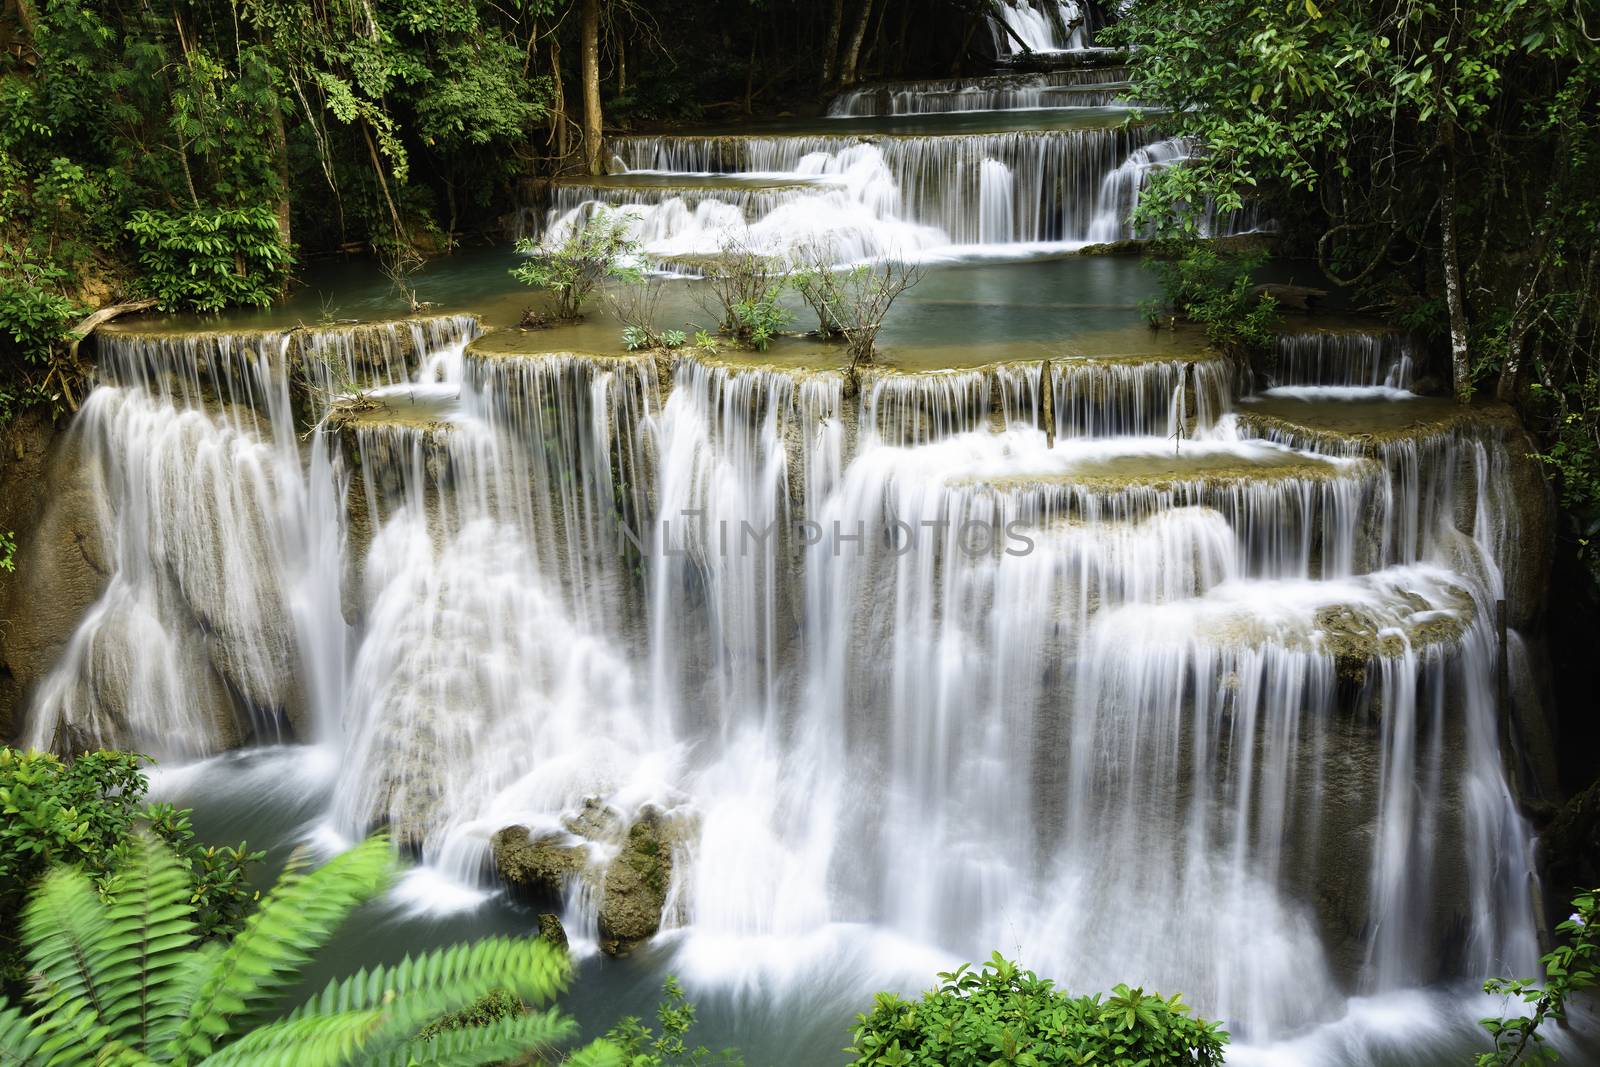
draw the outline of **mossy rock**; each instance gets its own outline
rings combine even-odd
[[[509,826],[496,833],[492,840],[492,852],[496,869],[515,897],[543,907],[559,905],[568,879],[583,870],[586,864],[585,848],[565,835],[543,835],[535,839],[525,826]]]
[[[538,939],[546,942],[564,952],[569,951],[569,941],[559,916],[553,913],[542,913],[537,916],[538,931]]]
[[[658,810],[646,808],[629,828],[622,850],[606,871],[599,923],[602,949],[612,956],[623,956],[658,932],[671,878],[671,844],[665,819]]]

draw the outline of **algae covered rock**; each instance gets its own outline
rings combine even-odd
[[[671,881],[675,828],[669,815],[647,805],[631,820],[593,796],[562,820],[566,833],[532,832],[525,826],[509,826],[495,834],[492,843],[495,866],[516,897],[539,908],[558,909],[575,879],[599,899],[598,922],[601,949],[612,956],[623,956],[659,931]],[[555,914],[540,914],[540,934],[555,943],[566,943]]]
[[[509,826],[496,833],[491,841],[495,868],[516,896],[537,905],[552,905],[560,902],[569,878],[582,872],[586,865],[585,847],[564,835],[545,835],[535,838],[525,826]]]
[[[625,955],[635,946],[653,936],[659,929],[671,879],[671,844],[666,820],[657,809],[646,808],[629,828],[622,852],[607,866],[599,921],[602,949],[612,956]]]
[[[553,913],[542,913],[537,916],[538,931],[538,939],[543,941],[564,952],[569,950],[569,942],[559,916]]]

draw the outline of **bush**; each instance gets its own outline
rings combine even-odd
[[[24,363],[42,367],[50,362],[56,346],[70,339],[69,327],[82,310],[76,302],[56,291],[54,287],[65,281],[67,273],[64,269],[15,254],[0,254],[0,332]]]
[[[0,748],[0,980],[11,986],[21,977],[21,961],[15,950],[16,922],[24,893],[54,865],[78,866],[104,889],[113,871],[125,861],[136,829],[143,824],[176,849],[176,861],[187,877],[198,930],[202,937],[223,936],[239,928],[254,897],[245,870],[262,855],[239,848],[200,846],[194,842],[188,812],[165,805],[141,806],[148,786],[137,755],[121,752],[90,752],[66,762],[50,754],[8,748]]]
[[[606,1039],[621,1050],[629,1067],[705,1067],[709,1065],[740,1067],[744,1060],[731,1049],[715,1053],[702,1046],[689,1048],[686,1038],[696,1019],[696,1009],[686,998],[676,978],[669,976],[664,983],[664,996],[656,1011],[658,1031],[646,1025],[636,1017],[624,1017],[607,1033]]]
[[[824,339],[843,338],[847,343],[852,368],[873,358],[879,333],[890,309],[898,297],[921,280],[923,273],[920,267],[891,259],[843,268],[833,266],[832,249],[824,245],[809,248],[802,252],[800,264],[790,277],[791,284],[818,317],[818,336]]]
[[[279,236],[276,216],[269,206],[258,206],[234,209],[196,209],[184,212],[136,210],[125,226],[134,243],[141,272],[137,288],[156,299],[161,310],[215,311],[238,305],[269,306],[278,295],[293,258]]]
[[[557,300],[557,319],[567,322],[578,318],[583,303],[600,283],[608,278],[638,281],[639,269],[625,265],[625,261],[637,252],[637,245],[627,235],[628,218],[620,213],[597,210],[552,250],[530,239],[518,241],[517,251],[531,257],[510,272],[518,281],[533,287],[553,291]]]
[[[741,343],[762,350],[793,320],[793,313],[780,303],[786,281],[778,260],[760,253],[736,238],[724,242],[716,259],[706,265],[702,304],[707,313],[717,318],[719,331]]]
[[[1600,889],[1578,894],[1573,901],[1574,914],[1556,928],[1569,940],[1542,958],[1547,975],[1543,988],[1526,979],[1492,979],[1485,984],[1485,993],[1502,995],[1507,1002],[1520,1001],[1532,1010],[1525,1014],[1480,1020],[1494,1042],[1494,1050],[1477,1056],[1476,1067],[1510,1067],[1517,1064],[1546,1064],[1558,1061],[1557,1054],[1546,1046],[1540,1028],[1546,1020],[1564,1021],[1566,1003],[1571,994],[1593,987],[1600,975]]]
[[[996,953],[979,971],[965,964],[953,972],[940,974],[941,984],[914,1004],[888,992],[878,994],[872,1013],[858,1017],[851,1048],[853,1066],[985,1067],[997,1063],[1046,1067],[1092,1063],[1109,1067],[1175,1067],[1179,1065],[1220,1066],[1228,1036],[1218,1025],[1193,1017],[1178,995],[1166,999],[1120,985],[1103,1001],[1100,995],[1072,998]]]
[[[1160,242],[1145,263],[1159,275],[1166,308],[1204,327],[1208,342],[1220,348],[1247,351],[1265,351],[1274,344],[1278,319],[1277,305],[1268,294],[1256,295],[1252,273],[1266,261],[1264,251],[1224,255],[1208,242],[1193,240],[1173,240]]]
[[[84,311],[76,302],[58,291],[67,279],[67,270],[22,251],[0,250],[0,353],[0,428],[8,424],[23,408],[40,401],[59,402],[63,392],[70,393],[81,384],[83,376],[79,368],[65,359],[73,321]]]

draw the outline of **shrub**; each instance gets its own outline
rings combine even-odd
[[[1600,890],[1591,890],[1574,897],[1572,916],[1556,928],[1569,939],[1541,959],[1547,973],[1543,988],[1526,979],[1492,979],[1484,985],[1485,992],[1503,996],[1507,1002],[1520,1001],[1532,1009],[1528,1014],[1480,1020],[1493,1039],[1494,1050],[1477,1056],[1476,1067],[1511,1067],[1516,1064],[1544,1064],[1557,1062],[1557,1054],[1546,1046],[1540,1028],[1546,1020],[1564,1021],[1566,1003],[1571,994],[1595,986],[1600,969]]]
[[[638,269],[626,265],[626,260],[637,252],[637,245],[628,236],[626,215],[598,209],[554,248],[546,248],[529,238],[518,242],[517,251],[530,257],[511,271],[512,276],[524,284],[553,292],[557,301],[557,318],[567,322],[576,319],[584,302],[602,281],[612,277],[635,282],[640,276]]]
[[[831,247],[812,246],[801,253],[800,264],[791,275],[791,283],[818,318],[818,336],[825,339],[842,338],[847,342],[852,368],[872,360],[876,349],[876,339],[891,307],[898,297],[921,280],[923,272],[919,266],[890,259],[843,268],[834,266]]]
[[[1228,1035],[1216,1024],[1193,1017],[1178,995],[1164,998],[1120,985],[1103,1001],[1100,995],[1072,998],[996,953],[979,971],[965,964],[953,972],[940,974],[941,983],[914,1004],[888,992],[878,994],[872,1013],[858,1016],[850,1053],[853,1065],[983,1067],[996,1063],[1050,1067],[1091,1063],[1112,1067],[1221,1065]]]
[[[56,345],[70,339],[69,327],[82,310],[76,302],[56,291],[55,287],[65,281],[68,272],[59,267],[7,252],[0,254],[0,335],[7,339],[13,352],[25,363],[37,366],[49,364]]]
[[[454,1026],[434,1026],[500,991],[518,1001],[545,1003],[564,987],[570,971],[565,955],[536,939],[499,938],[445,948],[333,981],[289,1015],[273,1019],[273,1009],[298,981],[303,967],[355,909],[384,890],[393,876],[389,842],[375,837],[309,873],[295,860],[240,933],[225,945],[200,946],[188,881],[172,852],[148,834],[140,834],[117,867],[103,901],[86,874],[70,866],[52,870],[29,901],[22,918],[31,969],[31,1015],[0,1002],[0,1060],[88,1067],[102,1062],[344,1064],[491,1063],[550,1049],[576,1035],[575,1024],[554,1010],[530,1013],[485,1011]],[[622,1067],[616,1046],[599,1041],[571,1057],[573,1065]]]
[[[1146,262],[1159,276],[1166,308],[1204,327],[1208,341],[1219,348],[1263,352],[1273,345],[1279,316],[1275,301],[1266,294],[1257,295],[1251,273],[1265,262],[1265,252],[1222,254],[1212,244],[1198,240],[1177,239],[1160,242]]]
[[[687,1036],[696,1019],[696,1009],[686,998],[676,978],[670,976],[665,980],[663,998],[656,1011],[658,1031],[632,1016],[623,1018],[606,1034],[607,1040],[622,1050],[628,1067],[705,1067],[709,1065],[740,1067],[744,1061],[735,1051],[727,1050],[714,1053],[703,1046],[688,1047]]]
[[[54,865],[76,865],[103,887],[127,855],[136,830],[142,823],[175,848],[175,861],[185,875],[200,937],[222,936],[238,929],[254,897],[245,870],[263,854],[248,852],[242,844],[237,848],[196,845],[187,812],[164,804],[141,806],[148,784],[140,769],[140,756],[122,752],[88,752],[68,762],[50,754],[0,747],[0,978],[9,986],[21,976],[20,960],[15,951],[16,923],[24,892]]]
[[[736,237],[723,243],[717,257],[705,266],[705,285],[701,290],[701,302],[707,313],[717,318],[719,330],[739,342],[763,350],[778,333],[793,321],[793,313],[780,302],[786,283],[781,264],[774,258],[758,252]]]
[[[687,336],[680,330],[658,330],[657,325],[658,315],[657,310],[663,294],[663,284],[660,278],[642,275],[630,278],[627,284],[614,287],[605,293],[609,309],[623,325],[623,343],[629,351],[654,348],[676,349],[683,346]]]
[[[238,305],[268,306],[277,297],[293,259],[290,251],[280,238],[276,217],[271,207],[260,205],[233,209],[196,209],[184,212],[136,210],[125,226],[136,248],[141,274],[136,287],[156,299],[161,310],[215,311]]]

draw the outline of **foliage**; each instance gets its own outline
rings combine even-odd
[[[794,318],[793,312],[781,303],[782,285],[773,284],[752,299],[741,301],[731,308],[732,327],[730,331],[736,339],[760,351],[765,351],[771,342]]]
[[[1485,984],[1485,992],[1504,997],[1507,1002],[1519,1001],[1530,1010],[1525,1014],[1481,1020],[1495,1042],[1493,1051],[1480,1054],[1475,1061],[1478,1067],[1509,1067],[1516,1064],[1546,1064],[1558,1061],[1556,1053],[1547,1046],[1540,1028],[1548,1020],[1563,1022],[1566,1003],[1572,994],[1595,985],[1600,966],[1600,889],[1578,894],[1573,901],[1574,914],[1556,928],[1568,941],[1542,958],[1547,978],[1542,988],[1528,979],[1492,979]]]
[[[0,917],[0,960],[6,984],[17,980],[19,962],[11,947],[23,893],[53,865],[75,865],[105,889],[115,870],[127,860],[136,829],[143,824],[175,849],[174,861],[185,875],[197,933],[204,938],[224,936],[239,928],[255,896],[245,872],[263,854],[238,848],[205,846],[195,843],[188,812],[163,804],[141,805],[149,783],[139,769],[143,757],[123,752],[87,752],[68,762],[48,753],[28,752],[7,747],[0,750]]]
[[[704,285],[698,291],[698,298],[707,314],[716,318],[718,331],[741,344],[764,350],[776,335],[793,320],[793,313],[781,303],[785,282],[782,266],[776,258],[760,252],[739,238],[731,237],[722,243],[718,254],[704,266]]]
[[[280,238],[275,215],[265,206],[234,209],[197,209],[181,212],[136,210],[127,223],[143,272],[139,287],[156,298],[162,310],[216,311],[234,305],[268,306],[278,293],[292,259]]]
[[[529,239],[520,240],[516,250],[529,258],[511,271],[512,276],[526,285],[552,291],[557,298],[557,318],[570,321],[578,317],[583,303],[600,283],[608,278],[634,282],[641,280],[639,270],[628,262],[637,252],[637,246],[628,235],[628,217],[622,213],[598,210],[578,224],[551,249]]]
[[[570,969],[564,955],[537,939],[497,938],[445,948],[337,979],[290,1014],[270,1021],[265,1013],[293,986],[301,969],[355,909],[381,892],[391,881],[393,865],[388,841],[375,837],[311,871],[295,861],[264,898],[241,932],[226,944],[200,945],[186,876],[170,851],[149,835],[139,835],[113,874],[104,900],[84,873],[66,866],[49,873],[24,909],[23,926],[31,971],[30,1014],[0,1004],[0,1055],[21,1063],[94,1064],[113,1056],[119,1062],[190,1064],[257,1063],[426,1063],[487,1064],[550,1048],[573,1037],[576,1027],[555,1010],[499,1016],[480,1025],[427,1029],[497,990],[534,1004],[546,1002],[565,986]],[[573,1058],[575,1063],[620,1064],[615,1047],[600,1041]]]
[[[879,993],[870,1014],[858,1015],[850,1052],[853,1065],[976,1067],[1002,1063],[1028,1067],[1093,1064],[1109,1067],[1141,1067],[1145,1065],[1221,1065],[1228,1035],[1216,1024],[1193,1017],[1178,995],[1164,998],[1120,985],[1105,1000],[1099,995],[1073,998],[996,953],[980,970],[964,964],[954,972],[940,974],[940,985],[913,1003],[891,993]]]
[[[852,368],[873,358],[877,336],[890,309],[898,297],[921,280],[923,273],[920,267],[892,259],[846,267],[835,266],[831,246],[820,245],[802,249],[797,266],[790,276],[791,283],[818,318],[817,335],[824,339],[843,338],[847,344]]]
[[[1172,239],[1160,243],[1145,263],[1159,278],[1167,307],[1204,327],[1208,341],[1219,348],[1246,351],[1264,351],[1272,346],[1279,317],[1275,301],[1267,294],[1257,294],[1252,274],[1265,260],[1265,252],[1224,253],[1208,242],[1189,239]]]
[[[608,288],[604,294],[613,314],[624,326],[622,339],[626,349],[630,351],[659,348],[674,349],[683,347],[687,339],[684,331],[673,329],[661,330],[657,329],[658,307],[663,294],[663,283],[661,278],[632,271],[625,284]]]
[[[1289,248],[1315,256],[1330,278],[1401,324],[1450,345],[1453,391],[1461,399],[1492,383],[1499,399],[1520,404],[1561,484],[1567,537],[1585,541],[1600,510],[1600,482],[1582,462],[1600,441],[1600,407],[1592,401],[1600,360],[1600,44],[1583,6],[1552,0],[1465,4],[1417,0],[1358,0],[1337,4],[1284,0],[1134,0],[1102,40],[1130,48],[1130,97],[1160,108],[1163,132],[1191,143],[1183,162],[1152,173],[1140,195],[1139,224],[1166,234],[1198,232],[1210,206],[1227,211],[1253,200],[1278,222]],[[1600,562],[1580,544],[1599,583]]]
[[[36,366],[49,364],[55,346],[70,338],[69,325],[82,313],[79,304],[52,288],[65,279],[66,271],[47,262],[36,261],[8,249],[0,255],[0,334],[6,337],[15,355],[25,362]]]
[[[15,570],[15,558],[17,550],[17,544],[14,531],[0,531],[0,569],[13,574]]]
[[[607,1039],[621,1050],[627,1067],[701,1067],[708,1065],[740,1066],[744,1062],[732,1049],[714,1053],[703,1046],[689,1048],[686,1038],[696,1019],[696,1008],[687,999],[677,978],[669,976],[664,983],[663,999],[656,1009],[657,1031],[632,1015],[621,1019],[607,1034]]]
[[[83,311],[77,302],[58,291],[68,274],[63,268],[7,247],[0,251],[0,338],[6,354],[0,357],[0,426],[4,426],[27,404],[42,400],[59,400],[62,389],[73,389],[83,376],[66,360],[66,347],[71,338],[70,326]]]

